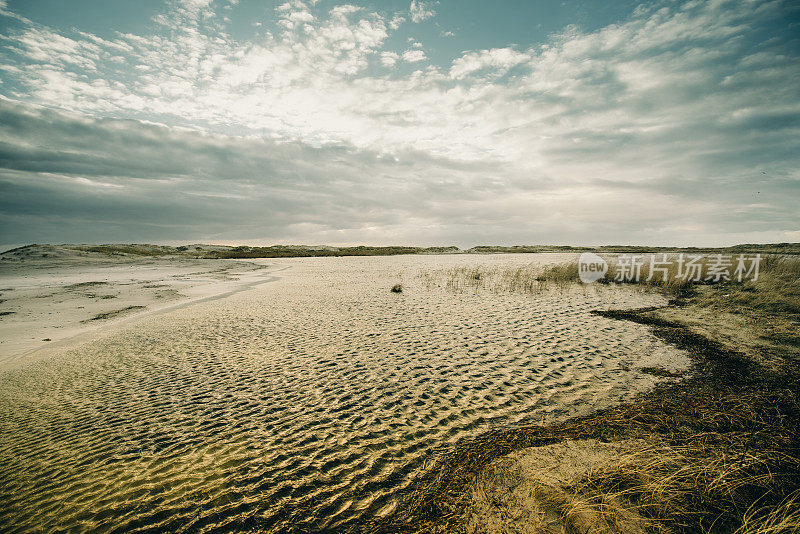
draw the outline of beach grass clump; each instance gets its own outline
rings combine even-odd
[[[541,272],[537,273],[536,280],[540,282],[553,283],[561,286],[579,281],[578,263],[574,260],[573,262],[556,264],[544,268]],[[605,278],[601,280],[605,283]]]
[[[741,530],[747,521],[755,522],[757,515],[753,510],[748,516],[741,513],[760,501],[771,501],[775,504],[762,515],[778,515],[782,506],[784,518],[793,513],[785,504],[785,489],[791,482],[783,479],[788,471],[796,473],[799,459],[784,451],[773,448],[747,449],[747,436],[716,435],[696,436],[688,443],[676,445],[659,442],[650,443],[597,466],[586,474],[582,480],[571,489],[572,503],[590,509],[607,524],[614,525],[621,515],[620,510],[634,510],[638,516],[645,518],[649,530],[657,532],[673,532],[704,529],[709,532],[714,528],[728,531]]]
[[[793,534],[800,531],[800,490],[794,492],[776,506],[772,507],[759,506],[758,503],[752,505],[745,514],[744,522],[736,534]]]
[[[750,309],[773,314],[787,314],[800,319],[800,258],[795,257],[767,256],[762,260],[758,280],[747,280],[740,284],[724,284],[719,287],[720,291],[707,295],[700,303],[706,305],[724,298],[727,306],[742,309]]]
[[[646,261],[642,261],[640,269],[635,276],[628,279],[617,276],[621,269],[621,262],[620,257],[613,257],[609,263],[609,269],[602,280],[607,283],[631,284],[657,290],[672,295],[679,295],[687,292],[695,285],[703,283],[703,279],[695,280],[673,257],[667,256],[668,263],[663,266],[658,266]],[[697,262],[698,268],[701,272],[706,272],[709,262],[709,257],[705,256]]]
[[[426,285],[444,287],[450,290],[459,291],[471,289],[487,289],[494,292],[521,292],[537,294],[549,288],[565,289],[570,286],[580,283],[578,261],[573,261],[543,266],[533,263],[527,265],[510,267],[464,266],[421,274]],[[616,264],[612,257],[609,270],[604,277],[596,281],[601,284],[635,284],[643,288],[654,289],[673,295],[685,294],[697,282],[677,276],[677,266],[673,264],[665,275],[651,276],[649,265],[643,263],[640,269],[640,276],[635,280],[616,280],[613,274]]]
[[[390,290],[393,293],[401,293],[403,292],[403,288],[402,284],[398,283],[397,283],[393,285]]]
[[[694,259],[685,256],[682,262],[678,262],[678,255],[667,255],[654,256],[652,263],[649,256],[641,255],[633,259],[638,265],[635,269],[635,276],[619,276],[620,270],[630,269],[630,258],[611,256],[607,258],[609,269],[596,283],[628,285],[661,292],[672,297],[684,297],[694,293],[698,286],[714,286],[724,290],[729,303],[780,313],[788,313],[800,316],[800,257],[767,255],[761,259],[758,278],[754,280],[752,274],[739,281],[733,274],[736,258],[730,255],[722,260],[732,262],[728,278],[707,276],[713,266],[720,260],[714,255],[698,256]],[[510,267],[464,266],[419,274],[426,286],[444,287],[451,290],[486,289],[496,292],[506,291],[536,293],[551,287],[563,288],[580,283],[578,259],[573,261],[544,266],[533,264]],[[693,262],[691,268],[687,267],[690,258]]]
[[[637,276],[627,279],[619,277],[621,256],[609,257],[609,268],[601,282],[609,283],[632,284],[654,289],[673,295],[686,295],[698,286],[713,286],[723,290],[729,303],[774,312],[800,314],[800,258],[793,256],[765,255],[761,257],[758,266],[758,276],[753,272],[741,277],[735,276],[735,270],[738,260],[736,256],[723,256],[721,261],[717,255],[702,255],[695,263],[697,271],[707,274],[695,277],[696,272],[689,269],[686,264],[689,258],[685,257],[683,263],[679,262],[677,255],[658,255],[642,262]],[[720,261],[730,262],[726,277],[709,276],[710,269]],[[577,263],[573,268],[577,269]]]
[[[425,286],[429,288],[434,287],[444,288],[452,291],[487,290],[496,293],[510,291],[536,293],[548,286],[549,281],[541,278],[541,267],[532,263],[527,265],[512,267],[506,267],[479,265],[471,266],[461,266],[448,269],[421,272],[419,276]]]

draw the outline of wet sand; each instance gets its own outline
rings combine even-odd
[[[419,274],[461,265],[522,265],[557,261],[568,256],[544,255],[355,257],[254,260],[276,271],[275,280],[220,298],[129,321],[47,351],[0,374],[0,518],[10,531],[68,529],[127,530],[139,528],[167,531],[329,529],[393,510],[396,496],[434,455],[436,449],[494,426],[554,420],[618,403],[654,385],[655,378],[640,369],[655,366],[679,372],[689,366],[687,355],[655,338],[646,326],[591,315],[592,309],[633,308],[665,304],[663,297],[627,289],[554,290],[532,295],[476,290],[453,291],[430,286]],[[400,295],[388,291],[396,282],[404,285]]]

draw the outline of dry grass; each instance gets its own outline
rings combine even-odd
[[[790,313],[800,315],[800,257],[765,256],[761,259],[758,281],[696,280],[692,277],[685,276],[685,266],[680,273],[676,255],[655,255],[655,262],[669,260],[665,266],[650,263],[650,256],[638,255],[641,265],[638,278],[630,280],[616,279],[615,274],[619,271],[620,256],[606,256],[610,269],[598,283],[635,285],[648,290],[656,290],[671,296],[686,296],[698,285],[712,285],[726,290],[731,288],[735,290],[730,299],[730,303],[780,313]],[[542,267],[532,263],[522,267],[489,267],[485,266],[463,267],[420,273],[420,278],[427,287],[441,287],[458,291],[477,289],[487,289],[495,292],[510,291],[536,293],[553,286],[561,288],[579,283],[578,260],[572,262],[556,264]],[[715,260],[715,256],[702,256],[697,263],[705,274]],[[735,264],[735,256],[727,256]]]
[[[800,319],[800,259],[796,257],[767,256],[762,260],[760,274],[756,281],[749,280],[739,284],[722,284],[719,289],[723,292],[710,295],[706,298],[697,302],[702,305],[714,304],[724,295],[727,306],[739,308],[741,311],[752,310],[774,314],[788,315]]]
[[[664,532],[794,532],[780,529],[788,525],[797,530],[797,493],[800,476],[796,422],[800,414],[795,390],[724,392],[713,389],[698,390],[693,386],[684,385],[646,397],[635,403],[557,425],[524,427],[494,431],[464,442],[444,454],[417,483],[401,510],[387,521],[373,526],[373,532],[463,532],[470,504],[469,493],[479,472],[494,460],[519,449],[541,446],[569,439],[615,441],[626,439],[645,439],[649,445],[596,468],[551,506],[565,525],[575,527],[577,519],[612,525],[620,521],[620,511],[635,513],[646,520],[646,532]]]
[[[540,282],[555,284],[559,286],[574,283],[579,280],[578,265],[576,262],[572,262],[565,264],[557,264],[546,268],[537,274],[537,280]]]
[[[482,532],[499,518],[513,516],[516,520],[506,529],[510,532],[587,532],[595,533],[640,532],[667,533],[685,531],[730,532],[752,532],[757,529],[798,527],[792,516],[797,512],[796,493],[792,493],[774,506],[766,507],[751,504],[751,499],[770,495],[773,503],[781,497],[771,489],[774,483],[783,484],[771,469],[774,465],[798,461],[794,458],[764,450],[744,451],[746,446],[714,443],[716,455],[709,454],[707,443],[671,445],[662,441],[637,439],[605,443],[594,440],[571,440],[558,444],[529,448],[495,461],[480,471],[472,485],[471,500],[463,515],[470,515],[467,531]]]
[[[757,502],[747,511],[742,525],[736,534],[782,534],[797,533],[800,529],[800,490],[794,492],[775,507],[760,507]]]
[[[655,288],[673,294],[680,294],[697,285],[711,285],[722,291],[728,299],[727,304],[777,313],[788,313],[800,315],[800,258],[793,256],[766,255],[762,257],[759,267],[759,275],[756,281],[747,276],[741,281],[734,280],[704,280],[697,282],[678,277],[677,266],[674,262],[670,265],[665,276],[661,272],[655,273],[651,280],[647,280],[650,276],[650,264],[644,263],[642,270],[642,280],[634,283]],[[714,258],[710,256],[705,256],[699,263],[703,265],[705,270]]]
[[[800,360],[800,259],[793,257],[780,257],[774,256],[765,258],[762,264],[762,271],[757,280],[740,283],[725,283],[706,288],[691,299],[693,304],[720,318],[726,315],[738,317],[758,339],[761,352],[780,353]]]
[[[477,290],[488,290],[494,292],[502,292],[511,291],[515,292],[538,293],[554,285],[562,287],[575,283],[578,279],[577,263],[558,264],[544,268],[533,263],[529,265],[511,268],[503,267],[490,267],[482,265],[422,272],[419,276],[426,287],[439,287],[454,291]]]
[[[606,523],[612,525],[618,521],[619,511],[632,509],[639,515],[648,519],[648,530],[659,532],[671,532],[694,529],[702,525],[707,529],[731,529],[746,524],[740,511],[750,509],[754,500],[772,496],[772,501],[784,495],[774,489],[788,483],[780,479],[787,474],[773,472],[774,466],[786,466],[788,470],[796,471],[797,458],[774,448],[747,450],[748,435],[731,437],[716,433],[713,444],[700,438],[679,446],[655,443],[640,448],[636,452],[621,456],[589,473],[572,491],[580,498],[573,499],[574,503],[593,510]],[[767,514],[774,513],[778,507],[772,507]],[[753,512],[751,522],[758,516]]]
[[[618,276],[622,268],[623,256],[606,256],[610,268],[598,282],[608,284],[616,283],[639,286],[646,289],[659,291],[672,296],[683,295],[691,291],[694,286],[704,284],[718,284],[724,280],[699,280],[691,273],[687,273],[686,267],[679,264],[677,255],[671,254],[646,255],[642,254],[629,257],[640,266],[635,268],[636,276],[626,278]],[[577,262],[569,264],[554,266],[544,271],[539,275],[540,279],[553,282],[560,285],[569,282],[578,280],[578,266]],[[703,273],[707,272],[709,267],[715,261],[714,256],[702,255],[696,264]],[[689,256],[685,256],[685,260],[689,261]],[[725,258],[732,259],[733,255]]]

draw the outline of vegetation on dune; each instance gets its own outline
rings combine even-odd
[[[160,256],[174,254],[176,250],[172,247],[152,245],[122,244],[120,245],[105,245],[77,246],[71,247],[77,250],[84,252],[107,254],[108,255],[125,255],[148,256]]]
[[[540,245],[494,246],[476,246],[466,250],[465,253],[562,253],[568,253],[573,252],[618,253],[634,254],[639,253],[686,253],[697,254],[702,253],[707,254],[718,253],[735,254],[744,253],[751,254],[755,253],[770,254],[800,254],[800,243],[777,243],[775,244],[743,244],[727,247],[664,247],[620,245],[606,245],[595,247]]]
[[[89,281],[85,282],[70,284],[63,287],[69,290],[80,289],[84,289],[96,286],[104,285],[108,285],[108,281]]]
[[[492,253],[533,253],[556,252],[578,252],[591,251],[596,250],[592,247],[559,246],[553,245],[528,245],[500,246],[483,245],[476,246],[466,250],[467,253],[483,254]]]
[[[2,254],[15,253],[20,253],[26,250],[28,250],[36,247],[40,245],[37,244],[28,244],[30,245],[26,245],[6,250],[2,252]]]
[[[484,289],[496,292],[507,291],[515,291],[535,293],[544,289],[553,283],[562,284],[573,284],[577,279],[577,264],[568,263],[550,266],[544,269],[534,264],[516,267],[491,267],[483,265],[458,267],[447,269],[421,272],[419,276],[427,287],[443,287],[450,290],[460,291],[467,289]]]
[[[618,270],[619,257],[607,257],[610,267],[598,283],[605,284],[618,283],[656,290],[673,297],[684,297],[694,293],[698,287],[713,287],[715,298],[727,298],[726,305],[755,308],[760,310],[796,316],[800,315],[800,259],[790,256],[767,255],[761,259],[758,279],[744,278],[742,282],[720,279],[695,281],[690,277],[682,276],[675,258],[668,256],[672,261],[661,271],[651,272],[651,265],[646,261],[642,262],[639,277],[628,280],[617,280],[614,275]],[[572,261],[543,267],[533,264],[516,267],[490,267],[482,265],[420,273],[420,277],[427,286],[441,285],[450,289],[480,288],[501,291],[537,292],[554,285],[562,287],[579,282],[578,261]],[[705,255],[696,264],[706,273],[709,265],[715,261],[713,255]],[[697,302],[709,304],[710,296]]]
[[[103,320],[108,319],[115,318],[122,315],[132,311],[144,309],[147,307],[143,305],[131,305],[124,308],[117,310],[97,314],[89,319],[82,321],[84,323],[92,321]]]
[[[375,247],[363,246],[338,248],[334,247],[314,248],[309,247],[287,246],[253,247],[241,246],[227,250],[211,251],[206,254],[206,258],[272,258],[295,257],[328,257],[351,256],[383,256],[424,253],[426,249],[415,247],[392,246],[384,247]]]
[[[246,246],[196,245],[189,246],[185,245],[175,247],[158,245],[142,244],[62,245],[67,248],[79,251],[114,255],[158,256],[175,255],[214,259],[221,258],[315,257],[338,256],[371,256],[409,254],[462,254],[543,253],[576,253],[585,252],[608,253],[725,253],[800,254],[800,243],[779,243],[777,244],[746,244],[720,248],[709,248],[685,247],[681,248],[613,245],[594,247],[561,246],[555,245],[477,246],[464,250],[455,246],[433,247],[391,246],[367,246],[345,247],[293,245],[280,245],[256,247]],[[5,251],[1,254],[19,254],[31,248],[51,246],[33,244]]]
[[[592,251],[600,253],[627,253],[631,254],[638,253],[664,253],[715,254],[719,253],[730,254],[738,254],[742,253],[751,254],[759,253],[766,254],[800,254],[800,243],[790,243],[755,244],[742,244],[726,247],[661,247],[618,245],[606,245],[598,247]]]
[[[317,247],[282,245],[263,247],[254,247],[240,246],[225,250],[217,250],[208,252],[204,257],[211,258],[272,258],[295,257],[333,257],[356,256],[385,256],[419,254],[441,254],[459,252],[458,247],[430,247],[388,246],[380,247],[366,246],[344,247]]]
[[[746,280],[740,284],[727,282],[716,285],[714,293],[707,295],[698,302],[702,305],[712,305],[723,297],[727,306],[744,312],[749,309],[775,314],[787,315],[800,321],[800,260],[792,257],[768,256],[761,261],[760,272],[757,280]]]

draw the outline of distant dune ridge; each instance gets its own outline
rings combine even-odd
[[[412,246],[360,246],[342,247],[323,245],[295,245],[243,246],[198,244],[175,246],[144,244],[104,244],[100,245],[68,244],[55,245],[45,244],[32,244],[0,252],[0,259],[5,260],[57,257],[83,257],[88,254],[96,254],[114,256],[178,256],[209,259],[242,258],[317,257],[342,256],[376,256],[418,254],[482,254],[515,253],[578,252],[614,253],[660,253],[667,252],[740,254],[745,253],[786,254],[800,254],[800,243],[774,243],[770,244],[743,244],[726,247],[678,247],[611,245],[592,247],[549,245],[479,246],[463,249],[453,246],[420,247]]]

